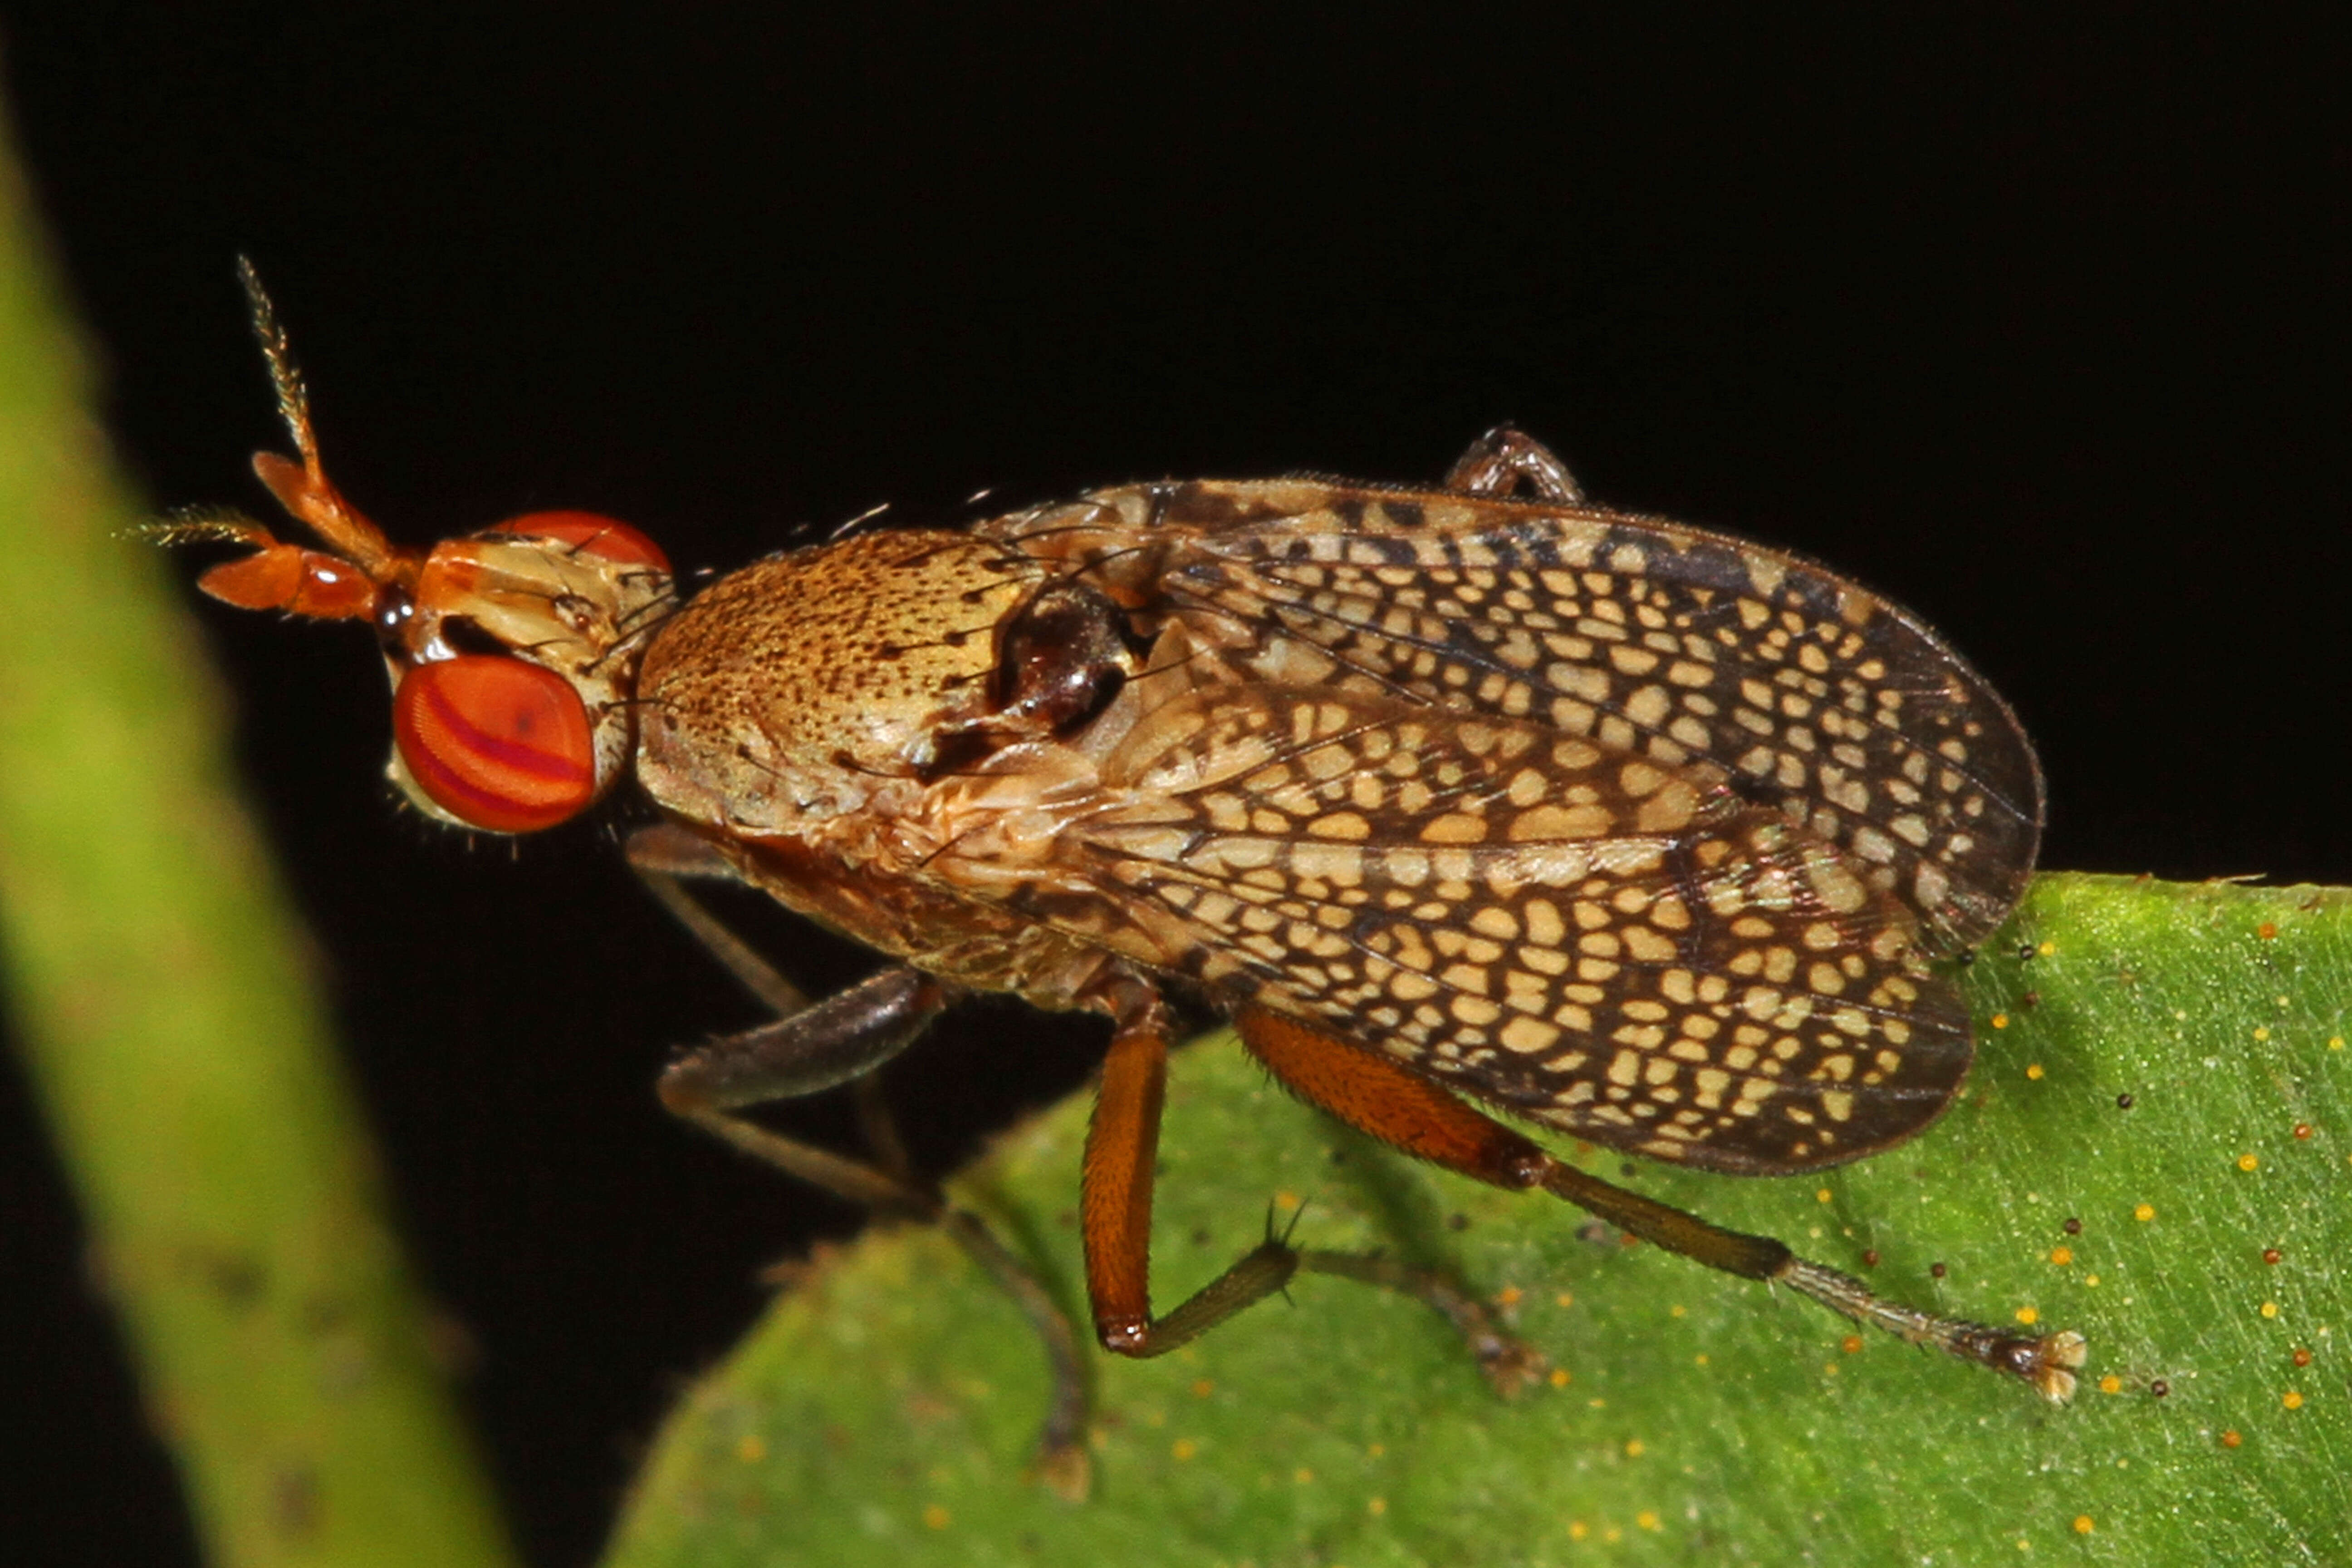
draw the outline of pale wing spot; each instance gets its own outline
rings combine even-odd
[[[1301,760],[1301,764],[1311,779],[1318,783],[1326,783],[1352,773],[1358,767],[1357,756],[1347,748],[1334,745],[1322,745],[1307,753]]]
[[[1350,887],[1361,883],[1364,872],[1364,851],[1352,846],[1339,844],[1298,843],[1292,847],[1289,858],[1291,869],[1301,878],[1319,879],[1341,887]]]
[[[1615,826],[1615,816],[1606,807],[1596,805],[1564,806],[1547,805],[1519,813],[1511,821],[1508,836],[1511,841],[1521,843],[1559,839],[1597,838],[1610,834]]]
[[[1688,826],[1698,810],[1699,799],[1696,790],[1684,779],[1673,779],[1643,801],[1636,815],[1635,826],[1637,831],[1646,835],[1677,835]]]
[[[1311,818],[1305,826],[1308,834],[1320,838],[1360,841],[1370,837],[1370,826],[1367,818],[1353,810],[1324,814]]]
[[[1557,906],[1548,899],[1530,899],[1523,908],[1528,941],[1540,946],[1549,947],[1558,945],[1565,937],[1566,928]]]
[[[1468,922],[1473,930],[1502,941],[1516,941],[1521,934],[1520,922],[1509,910],[1495,905],[1487,905],[1480,908],[1472,915]]]
[[[1546,682],[1559,692],[1591,704],[1605,702],[1610,696],[1612,684],[1607,673],[1586,663],[1563,661],[1551,664],[1544,672]],[[1581,644],[1585,651],[1581,657],[1589,659],[1591,651],[1589,644]],[[1580,639],[1557,639],[1563,642]]]
[[[1506,1048],[1518,1054],[1535,1054],[1548,1049],[1559,1039],[1560,1028],[1535,1018],[1522,1016],[1513,1018],[1501,1028],[1496,1038]]]
[[[1626,952],[1635,961],[1645,963],[1662,963],[1675,958],[1679,950],[1674,942],[1645,926],[1628,926],[1622,933]]]
[[[1708,665],[1689,659],[1676,659],[1668,668],[1665,678],[1670,683],[1687,688],[1705,688],[1712,684],[1715,673]]]
[[[1442,984],[1458,991],[1480,994],[1486,991],[1488,981],[1488,972],[1484,966],[1474,963],[1456,963],[1450,966],[1438,976]]]
[[[1475,1027],[1483,1027],[1502,1016],[1502,1009],[1498,1005],[1484,997],[1472,995],[1458,995],[1451,1002],[1452,1014],[1459,1022]]]
[[[1651,685],[1640,688],[1627,698],[1622,706],[1625,715],[1634,722],[1647,729],[1656,729],[1665,721],[1671,710],[1671,700],[1664,686]]]
[[[1888,864],[1895,860],[1898,852],[1895,843],[1884,834],[1874,827],[1864,826],[1856,829],[1851,841],[1855,852],[1869,861],[1879,864]]]

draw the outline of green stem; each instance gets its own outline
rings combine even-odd
[[[0,955],[26,1067],[80,1202],[97,1275],[122,1319],[153,1424],[176,1456],[198,1530],[214,1562],[242,1564],[501,1564],[512,1560],[491,1498],[428,1344],[425,1312],[389,1226],[373,1154],[303,963],[304,942],[230,781],[220,700],[154,551],[121,535],[140,520],[90,413],[90,365],[67,319],[5,131],[0,131],[0,552],[15,585],[0,626]]]

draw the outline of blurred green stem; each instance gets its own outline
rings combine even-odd
[[[219,701],[155,551],[119,536],[138,517],[89,411],[94,375],[68,322],[11,147],[0,144],[0,549],[15,588],[0,622],[0,958],[26,1066],[79,1198],[98,1277],[121,1317],[153,1424],[176,1456],[198,1531],[215,1562],[239,1564],[497,1564],[512,1560],[488,1490],[428,1347],[425,1312],[384,1215],[381,1184],[354,1101],[333,1055],[296,924],[231,785]]]

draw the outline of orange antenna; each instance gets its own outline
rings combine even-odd
[[[278,406],[299,458],[299,462],[271,452],[255,453],[253,470],[289,514],[308,526],[329,549],[320,551],[280,541],[265,526],[236,514],[194,515],[152,528],[148,534],[170,544],[217,539],[251,545],[254,554],[213,567],[199,578],[198,587],[216,599],[248,609],[278,609],[316,618],[359,618],[373,614],[382,587],[412,583],[416,570],[416,556],[394,546],[377,526],[346,500],[323,471],[310,413],[308,393],[277,311],[249,259],[241,256],[236,262],[256,331],[272,376]]]
[[[255,472],[290,514],[310,526],[332,550],[377,583],[395,577],[397,553],[376,525],[349,504],[324,474],[310,418],[308,392],[281,321],[249,258],[238,257],[238,273],[250,306],[254,329],[270,370],[280,413],[301,459],[299,466],[274,453],[257,453],[252,460]]]

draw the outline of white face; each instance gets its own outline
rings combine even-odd
[[[631,699],[637,659],[646,635],[675,603],[667,561],[634,530],[577,513],[540,514],[436,546],[421,565],[413,595],[387,589],[375,615],[395,693],[395,745],[387,774],[420,809],[446,823],[489,831],[526,832],[563,820],[600,797],[625,771],[635,740]]]

